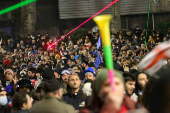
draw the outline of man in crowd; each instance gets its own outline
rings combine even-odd
[[[28,71],[28,76],[32,82],[33,81],[36,79],[37,79],[36,76],[36,69],[34,68],[30,68]],[[35,84],[34,83],[34,85],[35,85]]]
[[[130,98],[136,102],[137,102],[138,98],[138,96],[134,93],[135,87],[135,81],[136,83],[135,75],[134,75],[130,73],[125,73],[123,74],[125,81],[125,94],[130,97]]]
[[[61,83],[65,86],[64,89],[64,94],[68,93],[67,92],[68,80],[68,79],[71,75],[71,72],[69,70],[65,69],[63,71],[62,69],[60,76],[61,74],[60,80],[61,78]]]
[[[29,112],[32,113],[44,113],[42,112],[47,113],[75,113],[75,111],[73,107],[72,106],[65,103],[61,100],[63,93],[63,85],[56,81],[57,80],[52,79],[47,81],[44,84],[44,90],[46,97],[41,101],[34,104],[32,108],[31,108]]]
[[[7,91],[5,90],[6,89],[0,86],[0,113],[11,113],[11,107],[7,104],[8,102],[7,95]]]
[[[75,74],[69,77],[69,79],[68,83],[69,83],[70,88],[67,93],[68,94],[63,95],[63,100],[69,104],[73,105],[76,110],[80,109],[79,108],[79,106],[85,99],[86,98],[82,96],[84,96],[81,88],[81,81],[78,75],[76,74]]]
[[[94,81],[96,77],[95,71],[90,67],[83,72],[83,76],[85,77],[85,81],[89,79],[93,80]]]

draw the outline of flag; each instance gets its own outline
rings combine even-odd
[[[102,63],[101,57],[99,53],[98,58],[97,56],[95,63],[94,61],[95,67],[96,70],[99,66],[101,62]]]
[[[96,51],[92,54],[97,55],[98,55],[98,51]]]
[[[143,71],[146,72],[146,73],[151,75],[156,73],[163,65],[163,62],[169,58],[170,58],[170,43],[169,41],[165,41],[167,42],[164,42],[159,45],[152,50],[143,60],[139,63],[138,68]]]
[[[100,36],[99,36],[97,44],[97,47],[96,47],[98,50],[101,45],[101,41]]]

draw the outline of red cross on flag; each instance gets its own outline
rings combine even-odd
[[[167,59],[170,58],[170,43],[169,41],[165,41],[167,42],[164,42],[157,46],[146,56],[145,56],[143,60],[139,63],[138,68],[143,71],[146,72],[146,73],[151,75],[155,73],[163,66],[163,62]]]

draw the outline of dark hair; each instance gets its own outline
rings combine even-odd
[[[131,63],[130,61],[129,68],[133,68],[132,67],[137,65],[137,62],[136,61],[132,61]]]
[[[27,100],[26,95],[29,95],[25,92],[27,91],[22,91],[24,92],[19,92],[15,93],[15,94],[12,99],[12,107],[13,111],[16,111],[21,110],[22,106],[23,108],[23,103],[27,103]]]
[[[36,73],[36,69],[35,68],[31,68],[27,71],[31,71],[32,73]]]
[[[136,79],[135,80],[135,75],[132,74],[128,72],[126,72],[123,74],[124,80],[125,78],[125,83],[128,81],[135,81]]]
[[[39,101],[43,99],[44,97],[44,96],[41,92],[41,90],[37,90],[33,91],[32,97],[35,101]]]

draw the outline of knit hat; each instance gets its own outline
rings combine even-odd
[[[5,60],[4,59],[4,63],[8,64],[6,65],[10,67],[11,66],[10,63],[9,59]]]
[[[61,71],[61,76],[65,74],[66,73],[69,75],[71,75],[71,72],[67,69],[65,69]]]
[[[28,66],[26,64],[22,64],[20,68],[22,69],[26,67],[27,69]]]
[[[53,71],[59,73],[60,71],[60,69],[56,69]]]
[[[45,81],[44,86],[44,90],[46,93],[56,91],[61,88],[64,88],[64,86],[59,82],[54,79],[49,80]]]
[[[94,73],[92,74],[96,77],[95,71],[90,67],[83,72],[83,76],[86,76],[84,75],[88,72]]]
[[[24,57],[28,57],[27,53],[26,55],[25,53]]]
[[[99,93],[99,91],[103,83],[108,77],[108,69],[105,68],[101,70],[97,78],[95,79],[94,84],[95,82],[94,89],[95,93]],[[123,82],[123,84],[124,82],[125,84],[124,79],[122,75],[119,71],[115,70],[114,71],[114,75],[115,77],[119,77]]]
[[[9,72],[14,76],[14,74],[12,70],[10,69],[5,69],[4,73],[5,75],[8,71]]]

